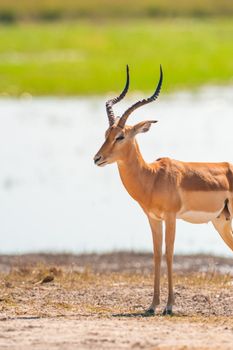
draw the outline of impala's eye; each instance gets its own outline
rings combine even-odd
[[[118,135],[120,136],[116,137],[115,141],[116,139],[116,141],[120,141],[124,139],[125,138],[124,135]]]

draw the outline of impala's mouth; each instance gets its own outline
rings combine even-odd
[[[102,161],[104,162],[96,163],[96,165],[101,167],[102,166],[106,165],[107,163],[107,161]]]

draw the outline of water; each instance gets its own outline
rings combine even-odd
[[[127,194],[120,181],[116,165],[99,168],[94,166],[92,158],[103,141],[104,130],[107,126],[107,118],[105,112],[105,98],[81,98],[75,99],[38,98],[34,99],[0,99],[0,211],[1,253],[37,251],[64,251],[81,252],[119,250],[123,249],[152,251],[152,241],[147,219],[137,204]],[[151,161],[159,157],[166,156],[181,160],[204,161],[229,161],[233,163],[233,87],[207,88],[194,93],[180,93],[162,97],[156,102],[141,108],[130,117],[129,124],[145,119],[156,119],[160,122],[153,126],[149,132],[138,137],[142,154],[147,161]],[[232,252],[225,245],[211,224],[194,225],[178,221],[176,243],[176,253],[196,253],[201,252],[232,256]],[[117,105],[115,110],[119,113],[137,98],[131,98]]]

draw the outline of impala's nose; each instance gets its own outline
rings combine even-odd
[[[97,164],[102,158],[103,157],[97,154],[94,158],[94,163]]]

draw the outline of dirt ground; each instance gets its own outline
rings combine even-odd
[[[0,255],[0,350],[9,349],[13,350],[20,349],[50,350],[57,349],[67,350],[72,349],[164,349],[168,350],[205,349],[233,349],[233,259],[219,258],[208,256],[175,256],[174,273],[176,303],[173,316],[161,316],[166,300],[167,290],[166,271],[164,262],[162,268],[161,303],[155,316],[146,315],[145,310],[151,302],[153,291],[153,262],[151,254],[128,253],[114,253],[101,255],[91,254],[85,255],[57,254],[34,254],[18,256]]]

